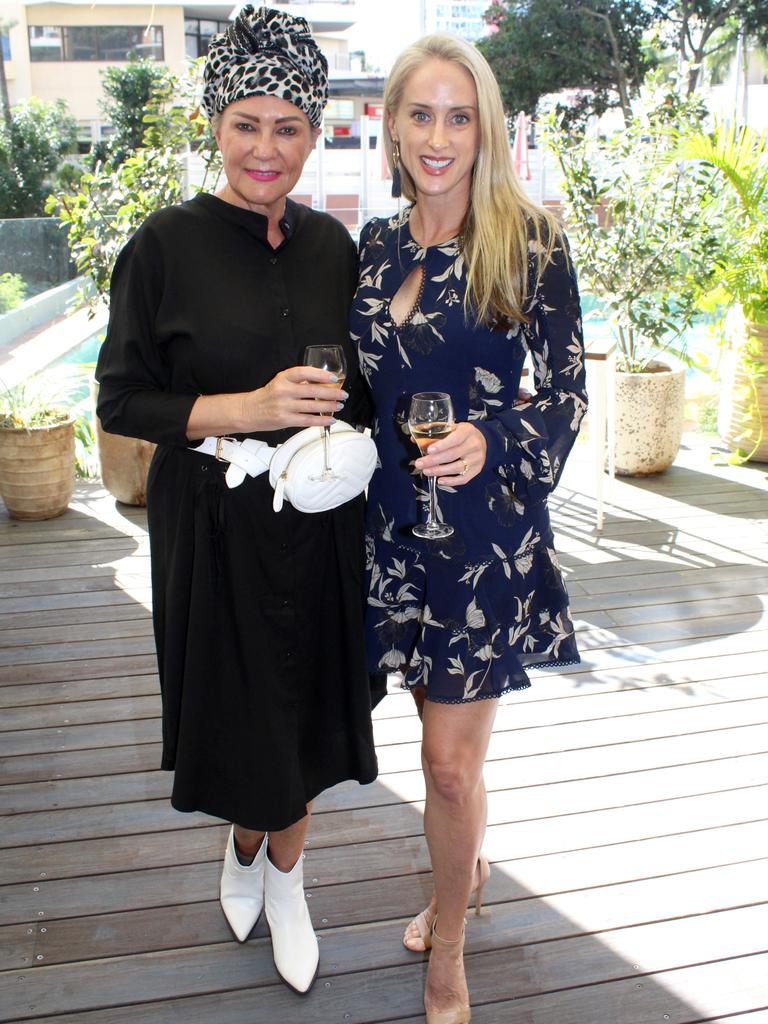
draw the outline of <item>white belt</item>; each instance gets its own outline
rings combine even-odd
[[[228,437],[218,437],[212,436],[204,439],[199,445],[190,446],[190,450],[214,457],[219,461],[230,463],[225,475],[225,480],[228,487],[233,488],[241,484],[246,475],[255,477],[267,471],[272,457],[276,449],[259,440],[248,438],[243,441]]]

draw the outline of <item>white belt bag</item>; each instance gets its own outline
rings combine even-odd
[[[231,438],[208,437],[190,450],[230,463],[225,475],[227,487],[237,487],[247,475],[254,477],[268,471],[270,483],[274,489],[273,510],[279,512],[285,499],[298,510],[309,513],[330,510],[359,495],[368,484],[377,463],[377,451],[373,440],[344,422],[338,421],[331,426],[330,452],[332,469],[340,478],[325,481],[316,479],[322,472],[324,465],[322,427],[311,427],[304,429],[276,448],[254,439],[247,439],[241,442]]]

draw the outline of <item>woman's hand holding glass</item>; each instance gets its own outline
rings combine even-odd
[[[348,393],[343,390],[337,376],[328,370],[303,365],[289,368],[279,373],[264,387],[244,395],[244,418],[250,422],[247,431],[266,431],[293,427],[330,426],[334,421],[334,414],[342,409]]]
[[[430,446],[428,453],[415,461],[415,468],[429,478],[436,478],[436,483],[455,487],[464,485],[480,473],[485,463],[487,448],[485,437],[479,429],[469,422],[456,423],[450,434]]]

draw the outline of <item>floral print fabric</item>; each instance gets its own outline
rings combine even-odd
[[[374,219],[361,231],[359,284],[351,313],[351,329],[376,405],[374,432],[380,462],[369,487],[367,529],[369,588],[366,631],[371,672],[405,670],[405,686],[426,685],[427,699],[452,703],[488,698],[529,686],[525,666],[562,665],[579,661],[568,602],[554,547],[546,499],[557,482],[586,410],[584,352],[578,291],[568,255],[558,247],[535,288],[535,243],[531,242],[529,323],[468,327],[464,315],[465,264],[458,240],[427,248],[418,245],[409,232],[410,207],[388,221]],[[452,396],[456,421],[470,421],[483,432],[488,446],[484,470],[463,487],[438,487],[439,518],[454,526],[454,535],[440,541],[414,538],[410,527],[426,517],[427,485],[411,466],[418,453],[406,427],[410,395],[420,391],[446,391]],[[416,268],[424,272],[418,304],[400,327],[393,321],[389,302]],[[535,394],[530,403],[517,400],[522,368],[528,352],[533,362]]]

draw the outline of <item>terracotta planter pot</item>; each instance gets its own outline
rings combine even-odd
[[[74,490],[75,476],[75,449],[74,418],[64,422],[49,426],[20,429],[0,428],[0,491],[11,518],[22,520],[45,520],[61,515],[67,508]]]
[[[741,310],[735,309],[729,316],[726,323],[730,344],[723,356],[720,368],[721,380],[721,392],[718,413],[718,431],[724,443],[731,452],[741,451],[749,453],[749,458],[758,461],[768,461],[768,377],[756,378],[754,374],[754,363],[768,368],[768,326],[746,321]]]
[[[615,456],[616,470],[618,475],[643,476],[661,473],[672,464],[678,452],[682,435],[684,402],[685,367],[673,368],[661,363],[650,363],[649,372],[639,373],[616,372]]]
[[[92,380],[91,389],[94,429],[100,476],[105,487],[119,502],[130,505],[139,506],[146,506],[147,477],[150,461],[157,445],[147,441],[108,433],[103,430],[95,411],[98,394],[98,383]]]

